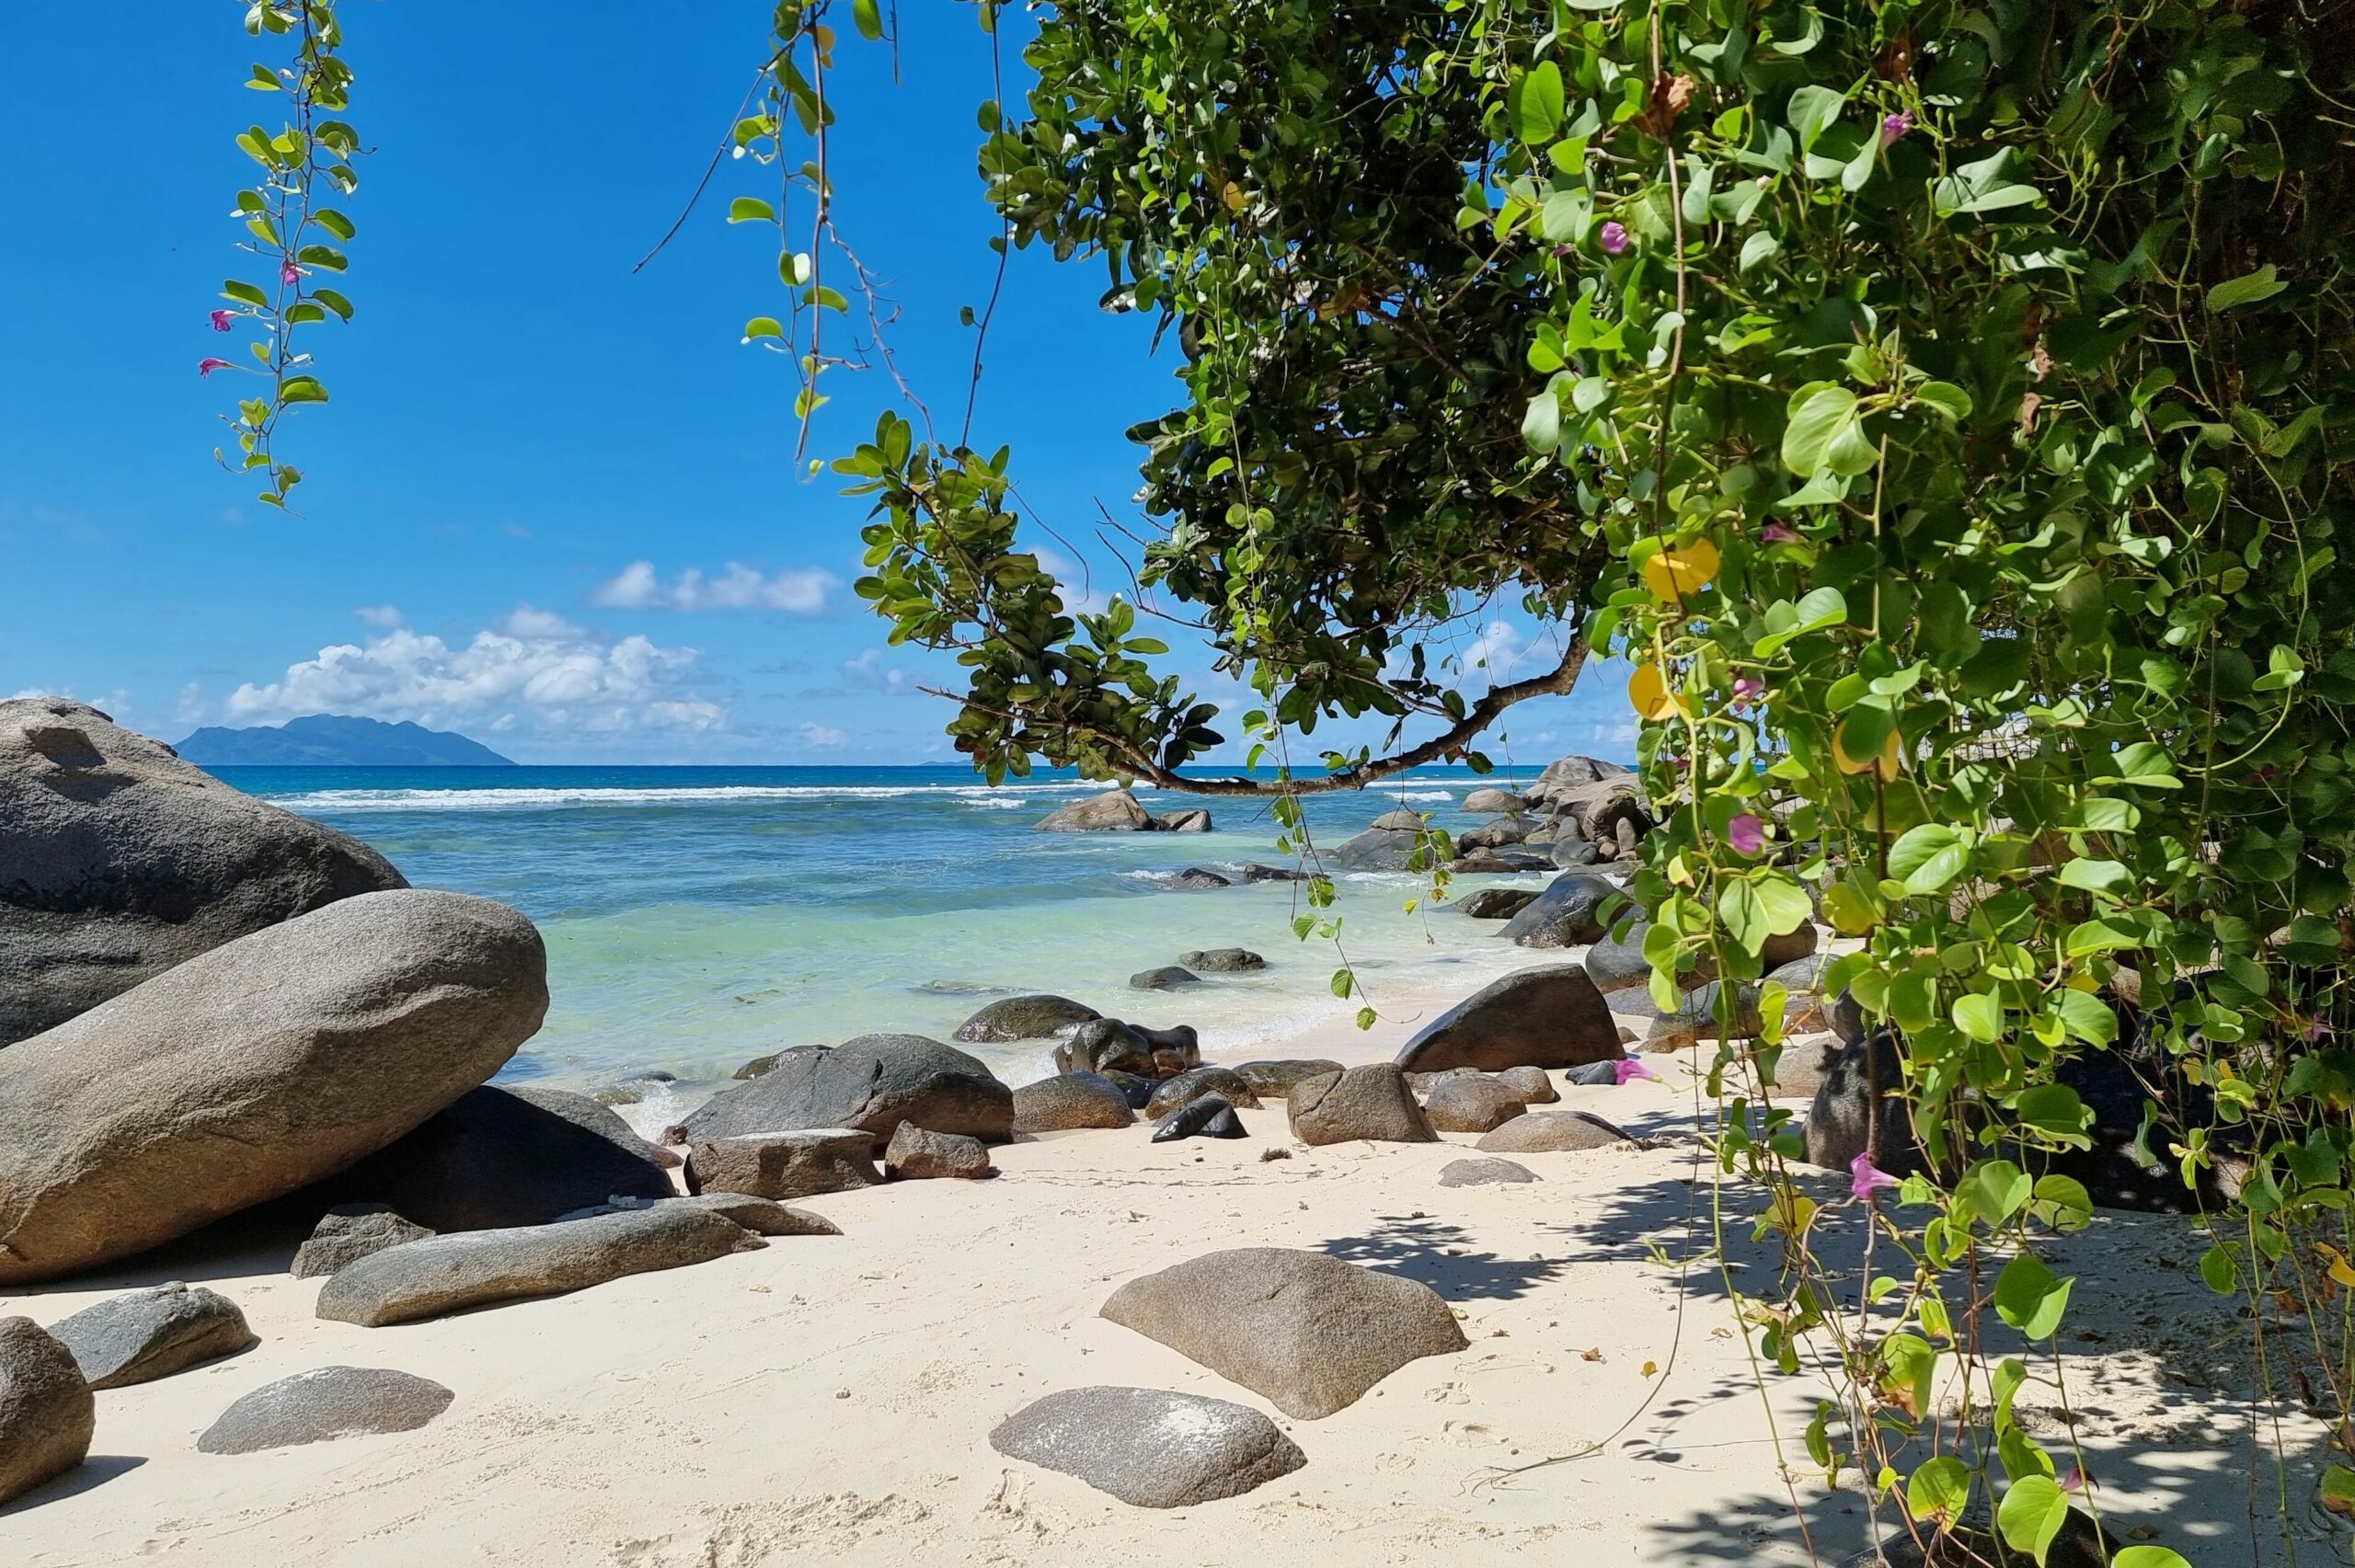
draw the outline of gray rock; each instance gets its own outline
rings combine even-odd
[[[1764,980],[1784,985],[1788,998],[1786,1008],[1786,1025],[1794,1031],[1813,1032],[1833,1028],[1832,1015],[1838,998],[1823,994],[1821,984],[1826,970],[1836,961],[1832,954],[1812,952],[1769,968]]]
[[[706,1192],[692,1196],[653,1199],[620,1196],[606,1205],[557,1218],[559,1223],[605,1213],[674,1206],[714,1213],[764,1237],[823,1235],[839,1236],[844,1232],[833,1221],[808,1210],[791,1207],[771,1199],[733,1192]]]
[[[1405,1070],[1430,1071],[1463,1067],[1495,1072],[1510,1067],[1565,1068],[1619,1057],[1623,1051],[1608,1003],[1580,965],[1561,963],[1516,971],[1491,983],[1425,1026],[1398,1052],[1397,1062]]]
[[[1231,880],[1223,876],[1202,867],[1195,866],[1186,868],[1169,880],[1166,886],[1182,890],[1201,890],[1225,887],[1232,885]]]
[[[1469,815],[1494,815],[1513,813],[1524,809],[1528,803],[1523,796],[1508,790],[1493,786],[1485,786],[1472,790],[1461,804],[1460,809]]]
[[[1290,1124],[1295,1137],[1314,1147],[1352,1140],[1411,1142],[1439,1141],[1399,1070],[1394,1064],[1381,1063],[1350,1068],[1338,1073],[1305,1080],[1293,1086],[1289,1097]]]
[[[1605,1086],[1619,1086],[1618,1063],[1614,1061],[1601,1061],[1569,1069],[1565,1071],[1566,1081],[1573,1085],[1584,1087]]]
[[[1487,1132],[1524,1113],[1527,1105],[1498,1079],[1482,1073],[1450,1075],[1433,1087],[1423,1108],[1432,1128],[1442,1132]]]
[[[236,790],[178,757],[168,746],[118,727],[100,711],[67,698],[0,700],[0,1047],[50,1029],[204,952],[348,897],[406,887],[398,872],[362,842]]]
[[[1515,1067],[1500,1070],[1496,1075],[1499,1082],[1526,1104],[1549,1104],[1560,1098],[1546,1072],[1537,1067]]]
[[[1585,840],[1565,835],[1551,841],[1550,851],[1554,864],[1558,867],[1569,870],[1597,865],[1603,858],[1595,846]]]
[[[1508,921],[1499,935],[1520,945],[1534,947],[1564,947],[1588,944],[1603,939],[1607,928],[1600,914],[1607,900],[1624,910],[1626,901],[1613,884],[1590,873],[1565,872]]]
[[[392,1247],[435,1235],[431,1229],[415,1224],[383,1205],[367,1204],[341,1205],[324,1216],[293,1257],[290,1271],[296,1279],[327,1276],[358,1259]]]
[[[1157,819],[1155,825],[1159,830],[1186,833],[1207,833],[1213,830],[1212,818],[1209,810],[1202,808],[1186,808],[1167,814]]]
[[[1114,790],[1106,794],[1062,806],[1034,826],[1036,831],[1144,831],[1153,829],[1152,818],[1127,790]]]
[[[1782,1102],[1805,1102],[1810,1104],[1844,1047],[1832,1034],[1821,1033],[1787,1038],[1769,1080],[1775,1100]]]
[[[1248,863],[1241,868],[1241,881],[1251,884],[1269,882],[1299,882],[1307,880],[1309,874],[1297,868],[1272,866],[1257,863]]]
[[[403,1138],[327,1185],[334,1195],[348,1201],[384,1204],[411,1221],[442,1233],[543,1224],[569,1212],[622,1195],[652,1199],[670,1196],[676,1191],[652,1147],[610,1108],[580,1094],[528,1084],[477,1088]]]
[[[791,1053],[766,1075],[719,1093],[684,1123],[686,1139],[697,1142],[763,1133],[832,1127],[862,1127],[880,1145],[907,1119],[933,1131],[959,1133],[1001,1143],[1012,1137],[1012,1091],[974,1057],[921,1036],[870,1034],[833,1049]]]
[[[663,1204],[557,1223],[435,1237],[385,1250],[353,1263],[327,1280],[315,1309],[319,1319],[377,1327],[430,1318],[475,1307],[568,1293],[628,1276],[688,1265],[766,1245],[760,1238],[718,1213]]]
[[[1199,1036],[1193,1027],[1181,1025],[1165,1029],[1152,1029],[1114,1019],[1098,1019],[1080,1025],[1055,1047],[1054,1058],[1058,1072],[1086,1070],[1110,1075],[1128,1073],[1155,1079],[1170,1077],[1200,1064]]]
[[[1459,853],[1502,849],[1522,844],[1536,825],[1526,818],[1516,817],[1499,817],[1490,822],[1453,835],[1453,841]]]
[[[1187,1102],[1162,1119],[1152,1133],[1151,1142],[1159,1143],[1198,1137],[1229,1139],[1249,1137],[1232,1103],[1221,1094],[1209,1093]]]
[[[1249,1082],[1233,1070],[1214,1066],[1194,1068],[1159,1084],[1144,1108],[1147,1116],[1157,1119],[1206,1094],[1219,1094],[1234,1105],[1245,1108],[1258,1108],[1260,1102]]]
[[[1255,952],[1237,946],[1204,950],[1192,950],[1181,955],[1178,963],[1186,968],[1203,973],[1227,973],[1262,970],[1268,966],[1264,957]]]
[[[1468,854],[1459,855],[1451,864],[1453,871],[1470,874],[1515,875],[1554,870],[1556,864],[1550,850],[1529,850],[1508,847],[1496,849],[1482,849]]]
[[[1539,897],[1537,890],[1522,888],[1486,887],[1474,892],[1460,904],[1460,911],[1467,918],[1482,920],[1510,920]]]
[[[1062,1074],[1014,1089],[1014,1128],[1017,1133],[1122,1127],[1132,1124],[1136,1114],[1120,1087],[1101,1075],[1088,1070]]]
[[[254,1391],[232,1403],[198,1440],[198,1450],[213,1455],[235,1455],[354,1437],[419,1430],[437,1419],[455,1399],[453,1391],[437,1383],[396,1370],[334,1366],[302,1373]]]
[[[0,1318],[0,1505],[77,1467],[86,1457],[95,1430],[95,1400],[69,1349],[26,1317]]]
[[[1323,1059],[1288,1059],[1244,1062],[1233,1069],[1260,1098],[1287,1098],[1294,1085],[1308,1079],[1339,1073],[1343,1069],[1341,1063]]]
[[[903,1179],[982,1178],[991,1174],[990,1157],[986,1147],[978,1139],[961,1135],[932,1132],[911,1122],[902,1122],[894,1131],[883,1160],[889,1173]]]
[[[1507,1122],[1482,1137],[1476,1147],[1483,1152],[1507,1153],[1570,1151],[1632,1143],[1627,1134],[1604,1119],[1579,1111],[1532,1112]]]
[[[1274,1248],[1249,1248],[1213,1253],[1125,1283],[1107,1300],[1101,1314],[1258,1393],[1292,1416],[1315,1420],[1350,1406],[1393,1371],[1419,1357],[1460,1352],[1467,1344],[1448,1305],[1421,1283],[1358,1267],[1320,1253]]]
[[[1153,990],[1176,989],[1200,984],[1200,977],[1180,966],[1165,966],[1134,974],[1130,978],[1129,985],[1133,989]]]
[[[1538,1182],[1540,1178],[1527,1168],[1512,1161],[1491,1157],[1458,1159],[1442,1169],[1438,1185],[1450,1188],[1489,1185],[1520,1185]]]
[[[1643,1038],[1646,1050],[1668,1050],[1720,1038],[1729,1027],[1737,1037],[1754,1036],[1763,1024],[1758,1012],[1759,988],[1755,981],[1734,984],[1729,992],[1725,983],[1711,981],[1688,991],[1682,1005],[1672,1013],[1655,1012]],[[1718,1017],[1721,996],[1735,1013],[1730,1024]]]
[[[1330,852],[1330,860],[1345,869],[1401,872],[1427,866],[1434,852],[1421,830],[1373,828],[1350,838]]]
[[[1156,1091],[1160,1079],[1109,1069],[1099,1075],[1120,1093],[1132,1110],[1141,1112],[1149,1104],[1152,1093]]]
[[[500,904],[445,892],[392,891],[350,898],[205,953],[58,1027],[0,1052],[0,1288],[65,1274],[153,1246],[236,1211],[296,1191],[387,1145],[489,1077],[538,1026],[546,1004],[545,949],[529,921]]]
[[[690,1191],[728,1191],[780,1200],[877,1185],[884,1179],[874,1165],[874,1139],[862,1128],[816,1128],[702,1140],[689,1146],[686,1171]]]
[[[1189,1506],[1245,1494],[1306,1463],[1302,1451],[1263,1413],[1231,1402],[1181,1393],[1133,1388],[1089,1387],[1059,1391],[1039,1400],[1001,1423],[990,1435],[991,1447],[1005,1456],[1063,1473],[1135,1506],[1160,1508]]]
[[[112,1389],[156,1380],[198,1364],[243,1350],[258,1342],[239,1308],[213,1290],[175,1282],[111,1298],[65,1318],[49,1328],[50,1335],[67,1347],[91,1389]]]
[[[1409,808],[1400,807],[1383,813],[1370,824],[1371,830],[1414,832],[1424,830],[1426,824],[1421,814]]]
[[[1043,994],[1011,997],[989,1003],[967,1019],[954,1033],[954,1039],[970,1043],[995,1043],[1051,1038],[1077,1025],[1101,1017],[1097,1011],[1059,995]]]

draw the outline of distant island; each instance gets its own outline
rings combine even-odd
[[[365,717],[317,715],[291,720],[281,726],[231,728],[215,727],[200,729],[177,745],[182,758],[201,766],[515,766],[512,761],[462,735],[428,729],[410,721],[393,724]]]

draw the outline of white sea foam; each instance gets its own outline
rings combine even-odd
[[[1453,792],[1446,790],[1407,790],[1399,793],[1396,798],[1407,802],[1450,802],[1456,798]]]

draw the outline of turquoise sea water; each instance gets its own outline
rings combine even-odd
[[[1149,1025],[1195,1024],[1209,1053],[1231,1059],[1356,1007],[1331,995],[1334,946],[1292,934],[1300,889],[1283,883],[1179,892],[1166,879],[1194,864],[1230,875],[1245,862],[1286,863],[1264,805],[1139,792],[1154,813],[1207,804],[1217,825],[1212,834],[1041,834],[1031,830],[1051,808],[1103,787],[1059,777],[989,788],[961,768],[511,768],[508,769],[221,768],[226,782],[371,841],[416,885],[475,893],[513,904],[536,921],[550,947],[552,1004],[546,1024],[505,1075],[594,1089],[652,1069],[675,1074],[687,1099],[754,1055],[885,1029],[946,1036],[992,994],[1049,990]],[[1343,941],[1374,998],[1460,968],[1465,991],[1528,956],[1495,941],[1495,923],[1466,921],[1450,907],[1405,912],[1414,877],[1342,875]],[[1481,782],[1466,773],[1429,771],[1362,794],[1314,797],[1307,809],[1319,842],[1329,847],[1402,803],[1462,829],[1461,799]],[[1127,978],[1196,947],[1246,945],[1267,956],[1269,968],[1168,993],[1132,990]],[[1040,1047],[977,1047],[1017,1082],[1044,1070]],[[1460,878],[1460,893],[1499,878]]]

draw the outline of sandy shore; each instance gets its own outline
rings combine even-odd
[[[748,1568],[766,1564],[1113,1564],[1796,1563],[1841,1561],[1863,1545],[1863,1514],[1854,1492],[1826,1495],[1797,1439],[1821,1385],[1775,1379],[1762,1399],[1714,1262],[1666,1268],[1652,1254],[1694,1258],[1712,1236],[1713,1185],[1694,1134],[1695,1098],[1676,1058],[1657,1058],[1670,1082],[1565,1091],[1565,1100],[1662,1140],[1650,1150],[1520,1156],[1540,1184],[1443,1189],[1436,1176],[1471,1138],[1430,1145],[1293,1146],[1280,1105],[1245,1114],[1250,1139],[1151,1145],[1148,1127],[1053,1135],[998,1150],[995,1180],[906,1183],[803,1201],[842,1226],[841,1238],[791,1238],[716,1263],[423,1324],[373,1331],[314,1319],[317,1285],[283,1273],[298,1236],[235,1224],[64,1288],[0,1298],[0,1310],[48,1322],[123,1288],[174,1278],[208,1283],[242,1305],[262,1342],[248,1353],[149,1385],[99,1393],[98,1438],[85,1468],[0,1513],[0,1561],[41,1568],[146,1562],[226,1565],[614,1564],[627,1568]],[[2072,1353],[2107,1426],[2132,1437],[2134,1460],[2092,1448],[2097,1501],[2203,1565],[2275,1561],[2279,1544],[2251,1543],[2248,1371],[2215,1348],[2238,1330],[2190,1266],[2205,1243],[2179,1221],[2129,1216],[2072,1253],[2084,1275],[2072,1321],[2131,1325],[2135,1345],[2084,1344]],[[1408,1364],[1349,1410],[1304,1422],[1096,1312],[1118,1283],[1203,1253],[1249,1243],[1314,1249],[1427,1282],[1461,1312],[1469,1350]],[[1307,1467],[1237,1499],[1170,1512],[1145,1511],[994,1453],[986,1435],[1006,1414],[1050,1391],[1099,1382],[1190,1391],[1269,1411],[1307,1454]],[[397,1368],[455,1390],[454,1407],[426,1430],[241,1457],[201,1456],[193,1439],[234,1398],[284,1376],[332,1364]],[[1724,1187],[1729,1259],[1747,1289],[1771,1290],[1771,1260],[1746,1242],[1755,1192]],[[1414,1025],[1402,1018],[1368,1034],[1322,1029],[1284,1052],[1364,1059],[1391,1053]]]

